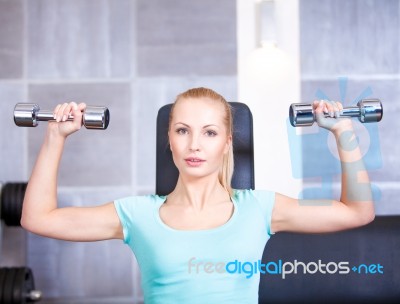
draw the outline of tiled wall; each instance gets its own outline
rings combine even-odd
[[[59,205],[87,206],[107,202],[117,198],[133,194],[153,193],[155,186],[155,126],[157,111],[162,105],[172,102],[177,94],[191,87],[206,86],[213,88],[232,101],[236,101],[236,4],[234,0],[175,1],[153,0],[0,0],[0,109],[2,116],[0,123],[0,182],[28,180],[44,135],[46,123],[34,129],[17,128],[12,121],[13,106],[19,102],[36,102],[44,109],[50,109],[58,103],[72,100],[108,106],[111,113],[110,127],[105,131],[91,131],[83,129],[68,139],[59,174]],[[138,302],[141,297],[139,270],[130,249],[118,241],[90,243],[74,243],[52,240],[25,233],[19,228],[3,228],[4,253],[0,259],[1,265],[27,264],[33,269],[37,285],[47,298],[102,298],[117,297]]]
[[[400,122],[397,118],[400,106],[400,0],[301,0],[300,13],[302,100],[309,101],[325,97],[341,101],[348,106],[360,98],[373,97],[381,99],[384,107],[383,119],[380,123],[368,125],[368,132],[359,133],[360,145],[364,144],[364,153],[375,153],[367,162],[371,179],[376,188],[376,214],[400,214],[400,205],[398,199],[400,192],[400,158],[400,146],[398,142]],[[312,144],[303,146],[304,168],[326,168],[324,162],[328,162],[326,147],[326,139],[323,135]],[[314,172],[314,177],[305,180],[305,186],[316,187],[321,184],[321,176]],[[324,176],[326,183],[330,183],[330,176]],[[338,180],[335,175],[332,180]],[[363,126],[359,126],[363,131]]]

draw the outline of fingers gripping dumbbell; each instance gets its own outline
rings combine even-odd
[[[29,103],[17,103],[14,109],[14,121],[17,126],[24,127],[36,127],[39,121],[54,121],[53,112],[46,110],[40,110],[40,108],[37,104]],[[107,129],[110,119],[110,113],[107,107],[97,106],[87,106],[83,114],[83,125],[88,129],[100,129],[104,130]],[[71,121],[73,120],[73,116],[70,115],[67,120]]]
[[[351,107],[347,107],[340,111],[339,117],[357,117],[361,123],[375,122],[379,122],[382,118],[383,114],[383,109],[381,101],[378,99],[361,99],[357,104],[357,106]],[[313,108],[313,104],[299,103],[293,103],[289,108],[289,116],[290,122],[293,127],[306,126],[310,126],[316,121],[316,117]],[[325,113],[325,117],[329,117],[329,113]]]

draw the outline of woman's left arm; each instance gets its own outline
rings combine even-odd
[[[343,106],[339,103],[324,101],[314,101],[314,108],[318,125],[331,131],[334,135],[336,139],[342,170],[341,193],[340,201],[324,199],[318,200],[294,199],[281,194],[276,193],[275,205],[273,210],[271,228],[273,232],[284,231],[316,233],[327,232],[331,232],[358,227],[369,223],[374,220],[375,214],[371,187],[367,170],[366,170],[354,131],[351,120],[343,118],[335,118]],[[323,112],[334,113],[334,117],[325,117]]]

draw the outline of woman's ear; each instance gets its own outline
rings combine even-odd
[[[227,140],[225,149],[224,154],[227,154],[232,146],[232,135],[229,135]]]

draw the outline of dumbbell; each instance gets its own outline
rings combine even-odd
[[[38,121],[54,121],[53,112],[48,110],[40,110],[39,105],[31,103],[17,103],[14,109],[14,121],[17,126],[24,127],[35,127],[38,125]],[[107,107],[97,106],[87,106],[83,114],[83,125],[88,129],[100,129],[105,130],[108,126],[110,118],[110,114]],[[67,120],[72,121],[74,116],[70,115]]]
[[[34,280],[33,273],[31,269],[27,267],[8,267],[4,268],[0,268],[0,303],[7,304],[22,304],[35,302],[40,301],[42,296],[42,292],[38,290],[35,290],[35,285]]]
[[[21,219],[23,202],[27,186],[27,183],[23,182],[10,182],[0,186],[0,219],[4,220],[5,224],[8,226],[20,226],[20,221]]]
[[[382,119],[383,113],[383,109],[381,101],[378,99],[361,99],[357,104],[357,106],[343,108],[343,109],[340,113],[339,117],[357,117],[361,123],[365,123],[374,122],[378,122]],[[300,103],[293,103],[289,108],[289,116],[290,122],[293,127],[297,127],[310,126],[316,121],[316,119],[312,104]],[[325,117],[329,117],[329,113],[325,113]]]

